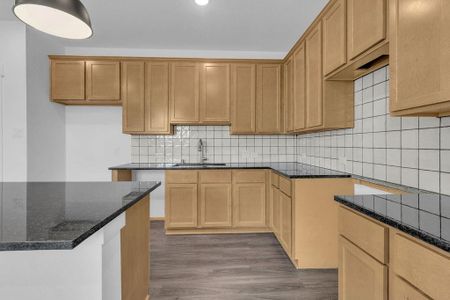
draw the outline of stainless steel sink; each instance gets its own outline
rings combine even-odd
[[[177,167],[209,167],[220,166],[224,166],[227,164],[223,163],[176,163],[172,166]]]

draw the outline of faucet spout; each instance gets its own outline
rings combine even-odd
[[[206,146],[202,139],[199,139],[198,146],[197,145],[198,149],[198,152],[201,152],[200,162],[203,163],[205,163],[207,160],[207,158],[205,154]]]

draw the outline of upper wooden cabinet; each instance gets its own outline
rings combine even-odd
[[[309,128],[321,127],[323,123],[323,114],[322,91],[323,86],[322,63],[322,38],[321,25],[319,22],[316,27],[312,29],[305,39],[306,55],[306,126]]]
[[[292,129],[295,131],[301,131],[305,129],[306,125],[305,115],[306,103],[306,64],[305,43],[301,43],[293,54],[293,94],[292,119]]]
[[[121,97],[120,76],[120,62],[116,61],[86,61],[86,100],[109,101],[120,101]]]
[[[217,123],[222,124],[230,123],[230,64],[224,63],[205,63],[202,65],[201,76],[201,85],[200,118],[202,123],[209,123],[213,124]]]
[[[280,91],[281,87],[281,65],[277,64],[261,64],[257,66],[256,106],[256,129],[257,133],[271,134],[276,133],[281,133],[282,131],[281,108],[282,110],[281,101],[281,95]]]
[[[200,64],[195,62],[175,62],[171,64],[171,82],[170,93],[171,115],[170,121],[173,123],[184,124],[194,124],[200,122],[200,116],[199,112],[200,102]]]
[[[231,98],[232,102],[231,115],[231,132],[235,134],[250,134],[255,133],[256,129],[256,64],[233,64],[231,67]]]
[[[336,0],[329,8],[323,17],[322,21],[323,25],[323,60],[324,76],[334,71],[345,64],[347,61],[347,49],[346,28],[347,30],[346,21],[346,0]]]
[[[450,19],[450,2],[445,0],[390,0],[390,7],[390,83],[391,89],[390,95],[391,113],[398,115],[424,115],[445,116],[450,115],[450,56],[450,29],[448,20]]]
[[[85,61],[67,60],[51,60],[51,98],[53,101],[66,100],[72,101],[77,100],[85,100]]]
[[[122,87],[123,109],[123,133],[140,133],[145,131],[145,62],[141,61],[122,62]]]
[[[352,60],[386,38],[387,25],[386,6],[386,0],[347,0],[347,9],[348,7],[347,22],[348,50],[349,60]]]
[[[294,127],[294,113],[293,109],[294,105],[293,93],[294,88],[293,83],[294,85],[294,77],[293,68],[294,62],[291,56],[284,65],[284,78],[283,82],[284,86],[283,95],[283,99],[285,111],[285,131],[289,132],[293,131]]]

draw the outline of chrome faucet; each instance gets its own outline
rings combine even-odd
[[[202,139],[199,139],[198,146],[197,144],[198,152],[201,152],[201,156],[200,161],[201,163],[205,163],[208,160],[205,154],[206,146],[203,142]]]

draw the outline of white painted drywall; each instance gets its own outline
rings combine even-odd
[[[48,55],[53,54],[64,54],[64,48],[46,35],[31,29],[27,28],[26,34],[27,38],[26,42],[27,58],[27,115],[28,181],[65,181],[65,106],[55,103],[49,101],[49,66]]]
[[[150,196],[151,197],[150,206],[150,217],[165,217],[165,172],[162,170],[144,170],[140,171],[133,171],[133,180],[138,181],[160,181],[162,185],[152,192]]]
[[[66,181],[111,181],[111,172],[108,168],[115,165],[129,162],[131,157],[130,136],[122,133],[122,111],[121,107],[110,107],[106,106],[102,107],[86,106],[66,106],[66,124],[65,128],[66,148]]]
[[[3,181],[27,181],[27,110],[26,106],[27,102],[26,63],[26,32],[25,25],[17,21],[0,21],[0,64],[4,67],[3,90],[1,120],[0,124],[3,135],[2,155],[3,157]]]

